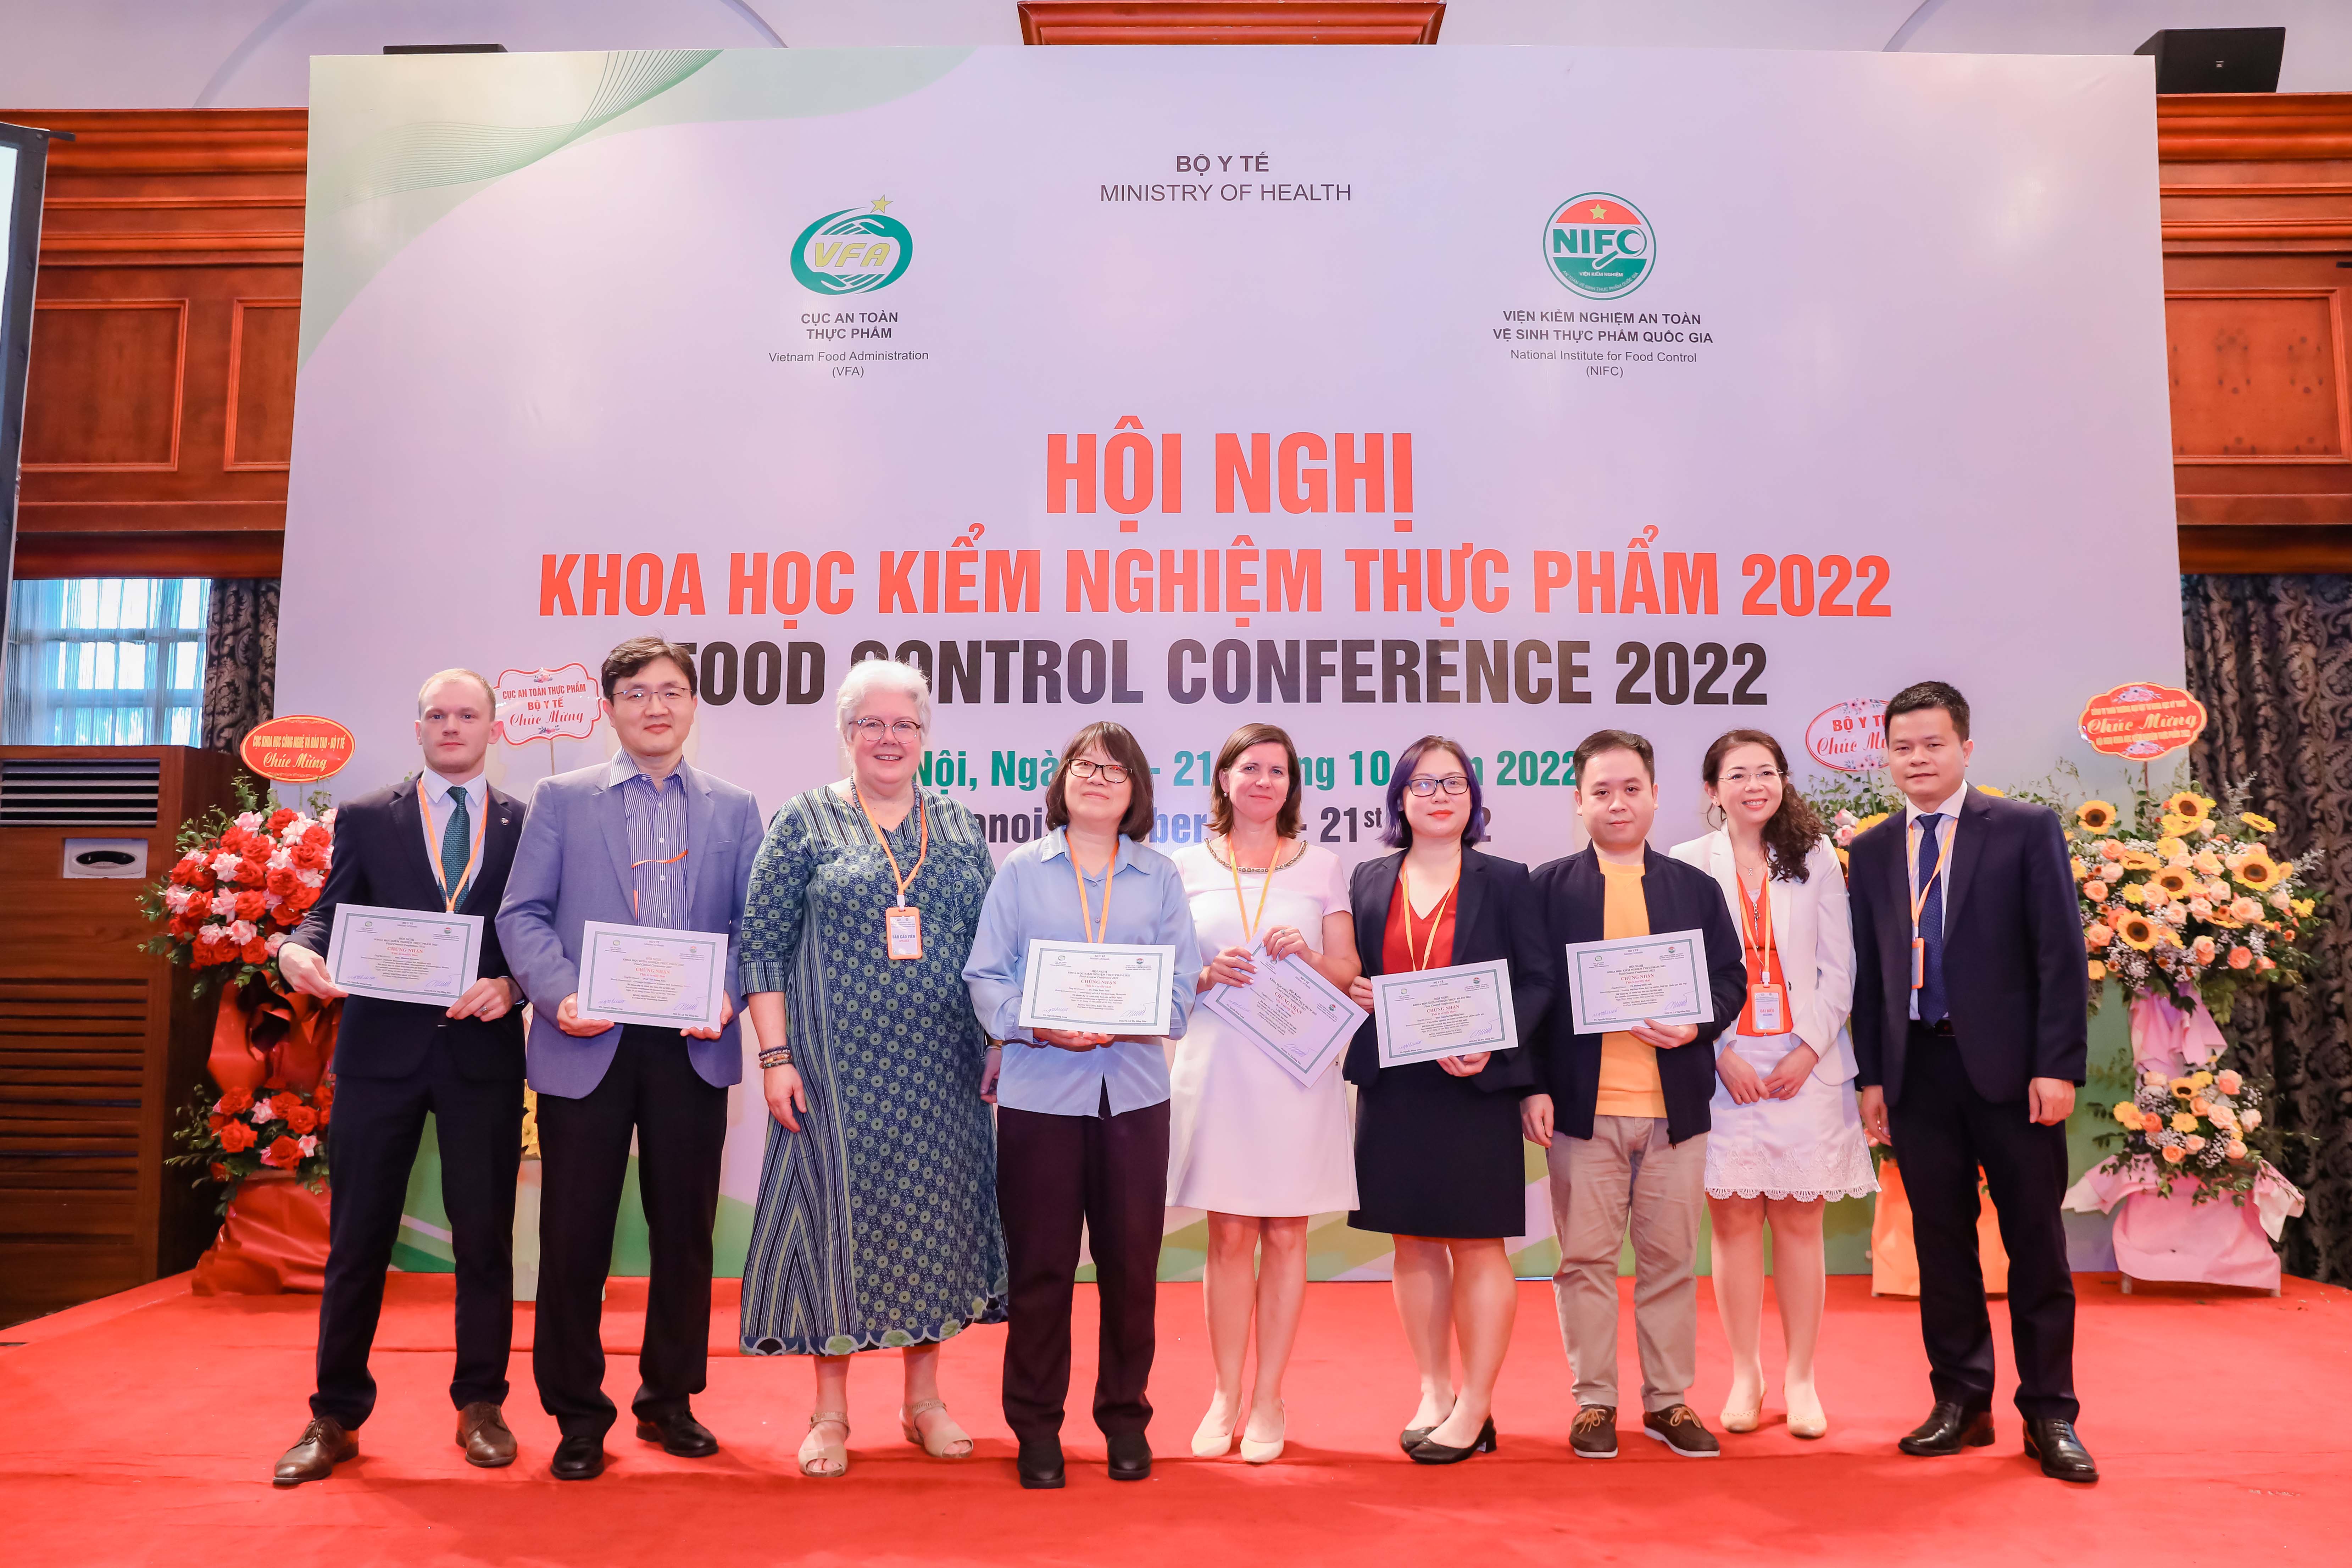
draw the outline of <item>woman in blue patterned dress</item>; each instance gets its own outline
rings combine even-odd
[[[1005,1319],[1006,1256],[996,1205],[992,1121],[982,1090],[987,1047],[961,975],[993,871],[978,816],[916,782],[931,707],[923,674],[898,661],[869,659],[854,666],[838,693],[837,716],[852,776],[799,795],[774,816],[754,869],[741,931],[741,982],[758,1039],[771,1125],[742,1290],[740,1342],[745,1353],[813,1356],[816,1393],[799,1460],[805,1475],[830,1478],[846,1473],[848,1358],[856,1352],[896,1347],[904,1351],[903,1435],[938,1458],[964,1458],[972,1447],[937,1394],[940,1345],[970,1324]]]

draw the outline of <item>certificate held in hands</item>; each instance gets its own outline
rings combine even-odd
[[[1710,1024],[1714,1018],[1704,932],[1696,930],[1570,944],[1565,946],[1572,1006],[1572,1028],[1577,1034],[1592,1034],[1633,1028],[1650,1023],[1667,1026]]]
[[[1371,976],[1380,1065],[1388,1068],[1518,1047],[1507,960],[1475,963]]]
[[[1063,942],[1032,938],[1026,954],[1019,1025],[1027,1029],[1047,1028],[1087,1034],[1164,1036],[1171,1024],[1171,985],[1175,954],[1173,946]]]
[[[1243,1033],[1302,1087],[1311,1086],[1343,1053],[1363,1021],[1365,1013],[1296,952],[1277,961],[1265,959],[1262,943],[1253,945],[1252,958],[1258,967],[1246,986],[1212,985],[1196,1005]]]
[[[484,917],[345,904],[336,906],[330,939],[329,973],[333,984],[350,994],[446,1007],[459,1000],[476,979],[483,935]]]
[[[576,1006],[581,1016],[617,1023],[680,1029],[719,1027],[725,994],[727,938],[720,934],[588,921],[583,921]]]

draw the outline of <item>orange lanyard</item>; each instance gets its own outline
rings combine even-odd
[[[1412,909],[1408,882],[1401,865],[1398,880],[1398,892],[1405,900],[1408,955],[1412,959],[1413,972],[1420,972],[1430,967],[1429,960],[1433,955],[1437,934],[1448,901],[1452,900],[1459,885],[1459,872],[1454,885],[1449,887],[1431,912],[1427,938],[1416,952],[1413,931],[1416,917]]]
[[[1747,898],[1744,879],[1741,884],[1743,935],[1761,955],[1763,977],[1759,984],[1769,985],[1772,984],[1776,965],[1772,939],[1772,915],[1769,895],[1770,878],[1768,869],[1757,897],[1752,901]],[[1759,917],[1759,923],[1750,924],[1750,906]]]
[[[1255,918],[1244,901],[1237,854],[1229,837],[1225,841],[1228,868],[1232,872],[1238,910],[1244,922],[1244,947],[1251,945],[1262,919],[1273,879],[1285,846],[1278,842],[1265,876]]]
[[[1066,829],[1064,847],[1072,866],[1081,904],[1083,926],[1087,942],[1107,943],[1113,880],[1116,869],[1116,847],[1105,869],[1105,897],[1101,918],[1100,935],[1097,934],[1084,876],[1078,866],[1075,847],[1069,843]]]
[[[445,912],[453,912],[470,881],[485,838],[488,812],[485,808],[477,823],[467,860],[454,889],[448,885],[436,850],[428,854],[428,861],[437,887],[445,899]],[[435,827],[430,799],[432,790],[420,786],[418,797],[429,842],[437,846],[440,837]]]
[[[908,907],[908,890],[919,875],[928,857],[928,816],[919,795],[913,807],[919,819],[920,850],[913,869],[902,876],[888,839],[862,799],[862,794],[853,780],[853,795],[889,861],[898,888],[899,908]]]
[[[1944,866],[1951,839],[1939,831],[1937,861],[1927,882],[1914,889],[1911,899],[1911,915],[1915,942],[1919,941],[1919,927],[1927,892],[1933,888]],[[1906,859],[1906,870],[1916,879],[1916,850],[1913,850]],[[1954,814],[1953,831],[1957,831],[1957,814]]]

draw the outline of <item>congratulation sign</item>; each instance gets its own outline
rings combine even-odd
[[[1884,716],[1885,698],[1856,698],[1833,705],[1815,716],[1806,729],[1805,742],[1807,752],[1818,763],[1843,772],[1871,773],[1885,765]]]
[[[562,667],[501,670],[495,683],[499,710],[497,724],[503,739],[509,744],[562,738],[586,739],[600,719],[598,703],[602,692],[596,678],[584,665],[577,662]]]
[[[2203,731],[2209,716],[2205,706],[2187,691],[2150,682],[2137,682],[2117,687],[2092,700],[2082,712],[2080,725],[2083,737],[2098,752],[2144,763],[2190,743]]]
[[[248,732],[240,745],[240,759],[256,773],[283,783],[312,783],[339,773],[351,760],[354,741],[352,731],[337,721],[313,715],[301,715],[268,721]]]

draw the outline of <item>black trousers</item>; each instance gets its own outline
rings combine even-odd
[[[385,1279],[426,1114],[436,1117],[444,1206],[449,1219],[456,1269],[456,1366],[450,1392],[454,1405],[505,1402],[513,1318],[512,1233],[523,1105],[520,1079],[480,1080],[461,1077],[446,1045],[436,1040],[419,1071],[399,1079],[339,1076],[327,1143],[331,1173],[329,1258],[324,1275],[311,1412],[355,1429],[370,1416],[377,1394],[368,1360],[381,1312]]]
[[[1114,1116],[1066,1116],[999,1108],[998,1200],[1007,1247],[1010,1290],[1003,1397],[1005,1418],[1017,1439],[1057,1436],[1062,1426],[1070,1379],[1072,1304],[1083,1222],[1097,1275],[1100,1333],[1093,1417],[1105,1435],[1142,1434],[1152,1415],[1145,1392],[1156,1348],[1157,1270],[1163,1226],[1170,1133],[1170,1105],[1165,1102]]]
[[[602,1436],[617,1414],[603,1389],[605,1362],[601,1337],[602,1301],[635,1134],[640,1196],[648,1224],[651,1268],[635,1414],[654,1420],[685,1413],[706,1384],[712,1288],[713,1237],[726,1125],[727,1090],[706,1082],[691,1066],[687,1041],[675,1031],[628,1026],[604,1079],[583,1099],[538,1098],[538,1122],[542,1161],[540,1278],[532,1365],[543,1405],[565,1436]]]
[[[1978,1247],[1979,1169],[1982,1169],[2009,1258],[2008,1299],[2019,1384],[2015,1404],[2024,1417],[2075,1419],[2079,1410],[2072,1375],[2075,1303],[2061,1209],[2068,1160],[2063,1127],[2034,1124],[2025,1100],[1995,1104],[1981,1098],[1966,1073],[1957,1039],[1913,1026],[1907,1039],[1900,1101],[1890,1108],[1892,1142],[1912,1208],[1920,1281],[1921,1322],[1935,1397],[1977,1412],[1991,1408],[1995,1384],[1994,1349]]]

